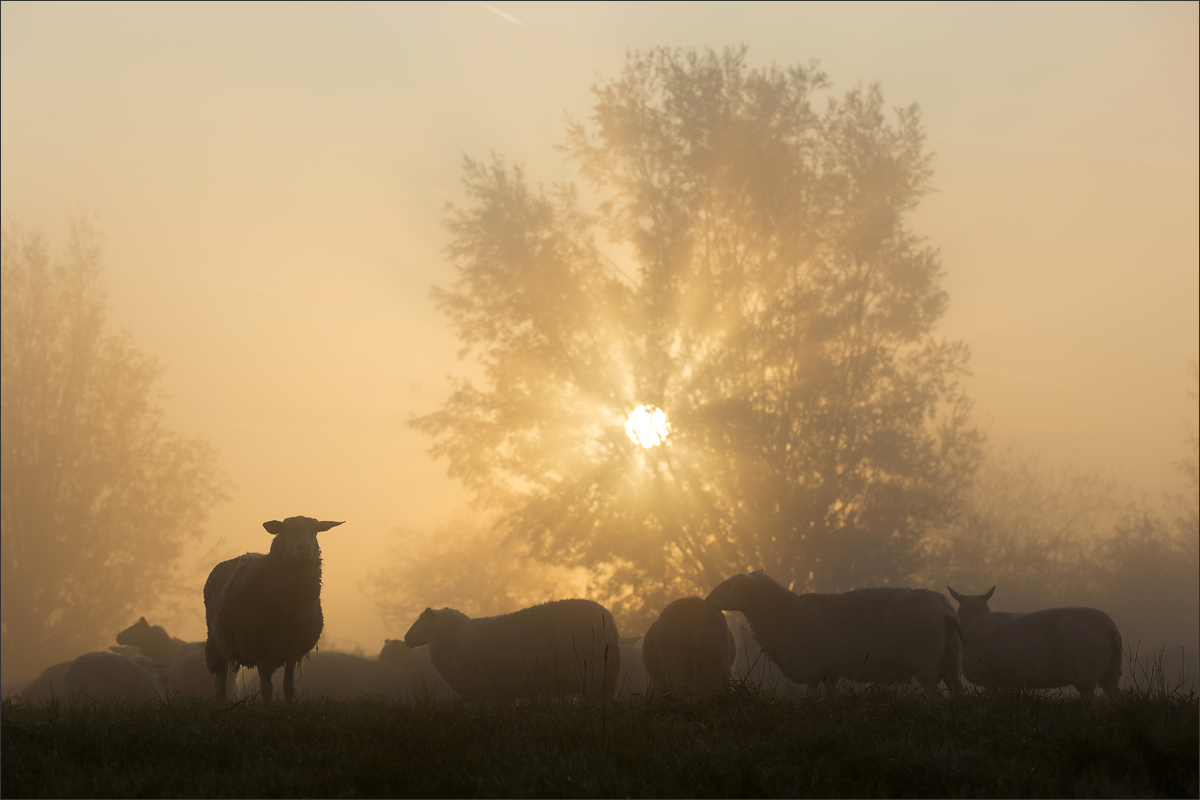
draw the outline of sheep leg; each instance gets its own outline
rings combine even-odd
[[[815,680],[807,682],[807,696],[815,696],[819,693],[820,681]]]
[[[838,678],[834,676],[825,676],[823,683],[828,693],[831,693],[835,691],[838,683]]]
[[[272,685],[272,674],[274,670],[269,670],[259,665],[258,670],[260,681],[260,692],[264,704],[269,704],[272,699],[273,690]]]
[[[285,699],[289,702],[294,701],[294,672],[296,663],[293,659],[286,662],[284,670],[283,688]]]

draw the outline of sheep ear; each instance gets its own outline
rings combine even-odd
[[[962,601],[961,595],[955,591],[951,586],[947,586],[949,592],[953,599],[961,603]]]
[[[275,520],[262,523],[265,530],[273,535],[277,535],[285,531],[285,526],[283,522]]]
[[[144,616],[139,618],[139,623],[144,624],[148,624]]]
[[[984,596],[983,598],[985,602],[989,600],[993,595],[996,587],[994,585]]]
[[[323,532],[339,525],[344,524],[344,521],[320,521],[317,526],[317,532]]]

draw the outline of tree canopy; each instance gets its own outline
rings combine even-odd
[[[680,593],[703,592],[732,572],[762,567],[798,589],[843,590],[905,581],[919,565],[923,532],[951,516],[980,456],[980,443],[960,381],[969,356],[963,344],[936,338],[936,325],[947,305],[937,252],[906,227],[905,216],[929,188],[930,163],[917,106],[888,111],[878,85],[835,94],[817,66],[751,68],[743,48],[722,53],[659,49],[630,55],[619,77],[596,84],[590,117],[570,124],[564,149],[598,200],[590,211],[574,186],[531,188],[522,168],[499,158],[465,161],[466,204],[450,208],[447,223],[457,282],[432,294],[484,376],[478,384],[461,379],[443,407],[413,421],[483,506],[501,512],[498,533],[523,539],[546,562],[592,570],[593,592],[634,625]],[[666,412],[672,428],[663,445],[644,449],[626,436],[625,421],[638,405],[653,405]]]
[[[127,335],[110,330],[101,278],[99,234],[88,222],[74,223],[65,257],[52,261],[45,239],[7,223],[3,230],[2,263],[2,447],[0,451],[0,541],[2,545],[3,672],[7,675],[35,672],[37,668],[101,645],[110,634],[172,589],[173,567],[186,540],[199,536],[211,505],[224,497],[226,480],[216,465],[216,452],[203,441],[181,437],[165,427],[157,389],[160,365],[137,350]]]

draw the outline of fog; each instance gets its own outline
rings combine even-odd
[[[394,563],[395,548],[464,516],[472,496],[428,453],[432,440],[406,422],[442,408],[453,388],[446,376],[479,376],[429,291],[455,282],[445,204],[464,205],[463,155],[486,160],[493,151],[521,164],[532,185],[580,179],[562,152],[568,118],[588,120],[596,81],[619,76],[629,50],[747,46],[750,66],[821,64],[837,93],[880,81],[888,108],[919,104],[932,160],[932,187],[907,222],[939,250],[949,304],[935,332],[970,346],[972,414],[994,449],[1011,445],[1116,483],[1151,503],[1188,485],[1176,467],[1197,414],[1188,369],[1200,342],[1200,162],[1198,21],[1196,4],[1077,5],[549,4],[253,5],[36,4],[4,3],[0,65],[0,201],[5,219],[45,234],[53,252],[63,247],[72,214],[93,214],[104,235],[103,264],[111,321],[162,363],[167,425],[212,443],[234,487],[185,556],[196,591],[191,608],[146,608],[183,640],[205,636],[199,585],[212,562],[270,546],[261,522],[299,514],[347,522],[323,536],[326,642],[372,653],[407,626],[380,613],[368,576]]]

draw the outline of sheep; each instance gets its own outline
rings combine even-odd
[[[380,652],[378,660],[389,679],[391,690],[403,696],[418,700],[448,701],[457,696],[432,664],[429,646],[409,648],[403,640],[386,639]]]
[[[163,695],[163,684],[144,667],[144,663],[108,651],[99,651],[82,655],[72,661],[63,678],[63,691],[68,700],[73,703],[82,701],[109,702],[116,700],[137,701],[153,700]],[[139,655],[138,659],[147,658]]]
[[[645,668],[642,651],[636,644],[636,640],[642,637],[628,637],[622,636],[619,640],[619,647],[621,655],[621,670],[617,685],[618,694],[622,696],[637,694],[643,695],[649,692],[651,685],[650,675]]]
[[[55,697],[64,697],[63,678],[74,660],[53,665],[42,671],[38,677],[21,691],[21,698],[28,703],[35,703],[49,700]]]
[[[166,687],[170,696],[193,696],[198,697],[210,695],[213,690],[213,677],[206,666],[203,649],[188,648],[186,654],[177,658],[174,653],[166,668]]]
[[[465,700],[514,699],[536,695],[560,696],[581,693],[586,697],[602,691],[610,699],[614,694],[620,669],[619,635],[609,610],[591,600],[571,599],[545,603],[503,615],[473,619],[454,609],[425,610],[404,637],[409,648],[429,644],[432,663],[447,684]]]
[[[294,699],[294,672],[297,661],[309,653],[317,643],[324,625],[320,600],[321,578],[321,557],[316,535],[343,523],[298,516],[263,523],[263,527],[275,537],[267,554],[250,553],[218,564],[212,570],[204,586],[207,633],[204,658],[208,670],[216,676],[215,695],[218,700],[225,700],[230,664],[257,667],[262,700],[268,704],[272,698],[272,673],[284,667],[283,691],[288,702]]]
[[[136,623],[117,634],[116,640],[119,645],[139,647],[140,654],[161,662],[166,663],[173,652],[185,642],[170,636],[162,626],[151,626],[143,616]]]
[[[736,653],[731,675],[754,689],[770,691],[782,695],[798,695],[807,692],[807,687],[803,684],[798,684],[786,678],[779,669],[766,655],[756,641],[745,616],[740,612],[729,612],[728,617],[736,648]]]
[[[735,575],[714,588],[705,601],[716,609],[741,611],[750,623],[756,642],[789,680],[808,685],[809,694],[817,692],[822,682],[831,691],[841,677],[858,682],[909,683],[915,676],[928,697],[934,695],[940,678],[953,693],[961,692],[961,635],[957,616],[944,594],[922,589],[894,588],[866,588],[838,594],[794,594],[761,571]]]
[[[991,611],[987,604],[995,590],[995,586],[983,595],[962,595],[948,586],[951,595],[959,604],[958,612],[964,639],[964,674],[972,683],[989,688],[1009,686],[1031,689],[1043,689],[1074,686],[1082,697],[1093,696],[1098,683],[1109,697],[1118,698],[1123,653],[1120,633],[1110,617],[1098,609],[1079,607],[1049,609],[1025,614]]]
[[[669,603],[645,634],[642,650],[644,664],[655,688],[666,690],[673,686],[700,689],[716,688],[728,680],[735,653],[735,644],[723,612],[712,608],[699,597],[685,597]]]

